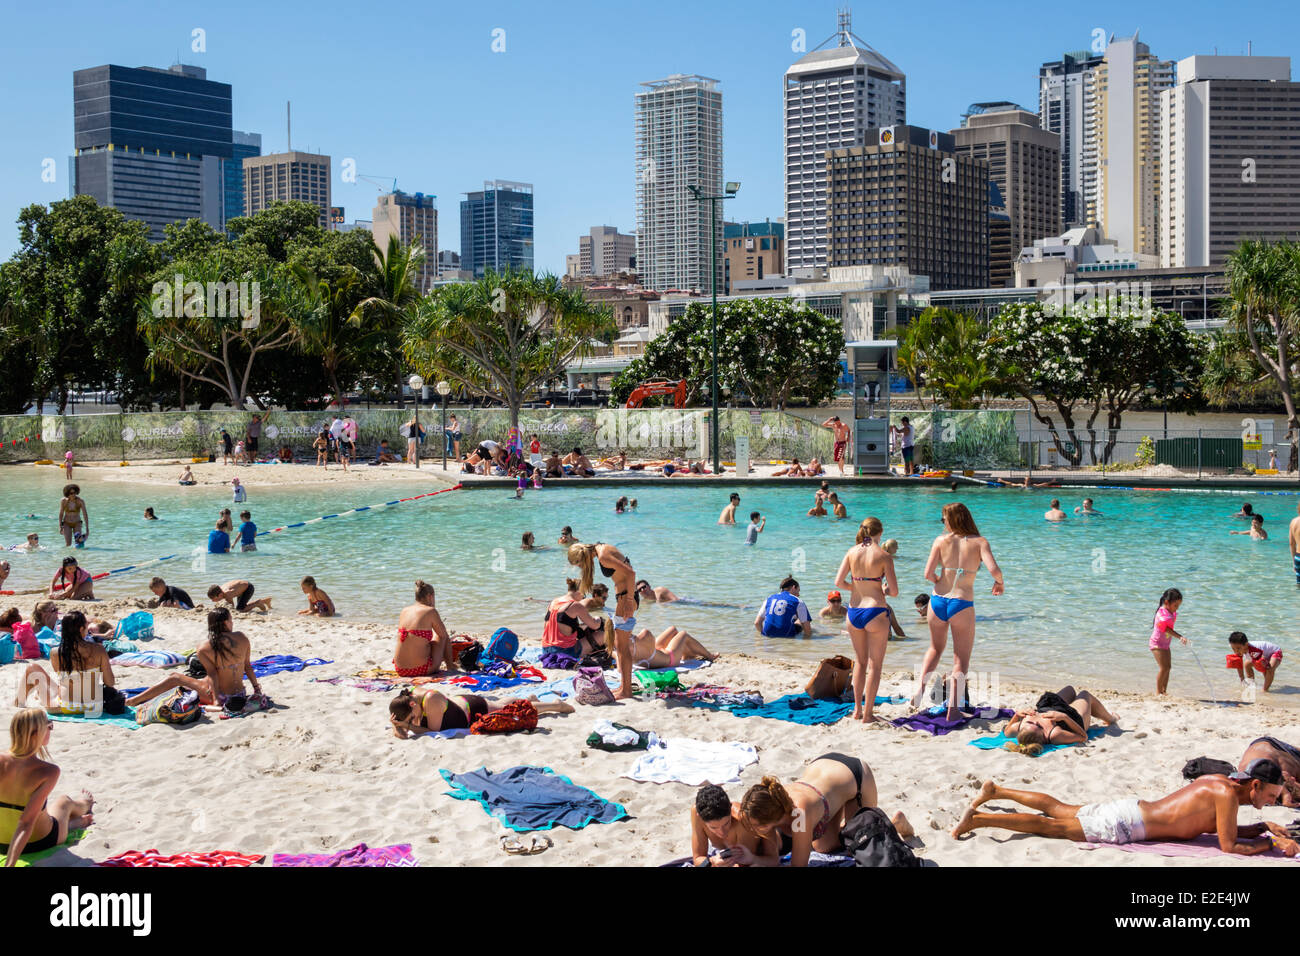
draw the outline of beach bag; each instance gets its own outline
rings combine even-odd
[[[457,658],[459,665],[462,670],[471,671],[477,670],[479,666],[479,661],[484,651],[484,646],[480,641],[475,641],[461,651]]]
[[[142,611],[131,614],[119,621],[114,634],[114,639],[139,640],[148,640],[154,638],[154,620],[152,614]]]
[[[205,678],[207,674],[206,670],[196,653],[190,655],[187,661],[187,673],[191,678],[200,679]]]
[[[600,668],[592,667],[580,667],[574,680],[575,694],[576,700],[580,703],[588,705],[600,705],[614,702],[614,696],[604,679],[603,672]]]
[[[857,812],[842,830],[843,850],[854,857],[856,867],[897,867],[912,868],[921,866],[920,861],[898,834],[896,829],[886,814],[877,807],[864,807]]]
[[[537,728],[538,712],[532,702],[520,698],[509,702],[502,710],[486,714],[478,718],[470,728],[471,735],[478,735],[530,731]]]
[[[501,627],[494,632],[481,656],[491,659],[507,661],[513,661],[518,652],[519,646],[519,638],[514,632],[507,628]]]
[[[0,638],[0,664],[8,664],[13,662],[15,658],[15,653],[18,648],[18,644],[10,636],[4,636]]]
[[[1194,780],[1202,776],[1216,774],[1229,775],[1235,772],[1237,768],[1228,762],[1208,757],[1199,757],[1188,761],[1184,766],[1182,770],[1183,777],[1188,780]]]
[[[170,694],[164,695],[139,707],[136,712],[136,720],[138,724],[163,723],[177,725],[193,722],[201,717],[202,709],[199,704],[197,692],[178,688]]]
[[[36,633],[36,638],[40,653],[40,657],[47,659],[49,658],[51,650],[60,644],[60,638],[47,626]]]
[[[824,659],[820,662],[814,675],[805,687],[805,691],[809,697],[820,700],[839,699],[849,685],[852,675],[853,662],[846,657],[839,655],[835,657]]]
[[[21,651],[21,657],[29,659],[38,659],[42,656],[41,649],[31,625],[29,622],[19,622],[12,627],[12,637],[14,642]]]
[[[128,710],[123,693],[115,687],[101,685],[103,697],[103,713],[110,716],[120,716],[126,714]]]

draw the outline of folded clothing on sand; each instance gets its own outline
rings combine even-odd
[[[985,735],[967,743],[971,746],[985,750],[1001,749],[1007,745],[1016,743],[1015,738],[1010,738],[1000,731],[996,734]],[[1078,743],[1044,745],[1041,753],[1033,756],[1039,756],[1050,753],[1069,747],[1079,746]],[[1106,729],[1102,727],[1091,727],[1088,732],[1087,738],[1091,741],[1105,735]]]
[[[333,663],[333,661],[318,658],[302,659],[292,655],[270,655],[252,662],[253,672],[258,678],[286,671],[300,671],[309,666],[315,666]]]
[[[980,710],[976,709],[959,711],[959,717],[949,721],[941,708],[939,713],[922,712],[890,721],[893,726],[916,730],[923,730],[935,736],[945,735],[954,730],[962,728],[977,718],[993,720],[1010,718],[1015,712],[1009,708]]]
[[[757,751],[752,745],[744,743],[703,741],[689,738],[668,738],[661,741],[637,759],[632,768],[622,775],[635,780],[655,783],[678,782],[693,786],[709,783],[719,785],[738,781],[743,768],[758,761]]]
[[[609,823],[629,816],[623,806],[609,801],[587,789],[576,785],[568,778],[556,774],[548,767],[520,765],[496,772],[485,769],[457,774],[444,769],[438,772],[453,789],[446,794],[456,799],[477,801],[488,813],[510,829],[520,832],[551,829],[557,825],[578,830],[592,823]]]
[[[626,752],[644,750],[658,742],[657,736],[652,732],[644,732],[620,723],[614,723],[606,719],[596,721],[593,725],[593,731],[586,740],[587,746],[608,752]]]
[[[656,693],[660,699],[684,701],[694,706],[716,709],[732,709],[738,707],[760,707],[763,702],[761,694],[750,691],[738,691],[728,686],[718,685],[696,684],[681,690],[669,690]]]
[[[273,854],[272,867],[413,867],[417,865],[409,844],[403,844],[372,848],[361,842],[355,847],[332,854]]]
[[[127,851],[96,864],[100,867],[244,867],[261,862],[265,857],[261,854],[243,854],[231,851],[187,852],[165,855],[154,849],[142,851]]]

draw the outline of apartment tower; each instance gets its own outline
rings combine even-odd
[[[1060,136],[1061,221],[1067,227],[1084,224],[1087,217],[1086,194],[1095,191],[1096,165],[1085,161],[1088,132],[1087,119],[1092,108],[1091,99],[1095,89],[1094,73],[1103,56],[1086,51],[1066,52],[1059,61],[1041,64],[1039,75],[1040,92],[1039,113],[1042,129]]]
[[[419,241],[425,256],[416,277],[419,291],[426,294],[439,276],[438,247],[438,215],[435,196],[421,193],[409,194],[399,190],[379,196],[372,212],[372,235],[379,249],[386,254],[390,237],[395,236],[403,246]]]
[[[319,224],[322,229],[331,230],[331,183],[330,174],[331,160],[329,156],[296,151],[247,157],[243,161],[244,183],[244,215],[250,216],[268,208],[272,203],[299,200],[315,206],[320,210]]]

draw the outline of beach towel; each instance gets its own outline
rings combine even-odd
[[[606,720],[599,720],[594,723],[592,733],[587,737],[586,746],[609,752],[623,752],[644,750],[658,743],[658,737],[652,732],[639,731],[627,725]]]
[[[536,662],[539,666],[549,669],[560,669],[569,670],[576,669],[579,663],[579,658],[556,650],[546,650]]]
[[[219,719],[224,720],[239,718],[261,711],[267,711],[275,709],[275,703],[264,694],[247,696],[244,707],[238,712],[231,713],[222,708],[214,707],[210,705],[208,709],[219,710]]]
[[[403,844],[372,848],[362,842],[352,848],[332,854],[273,854],[272,867],[413,867],[417,865],[409,844]]]
[[[1015,738],[1010,738],[1000,731],[996,734],[985,735],[968,742],[969,745],[984,750],[1002,749],[1005,745],[1016,743]],[[1079,746],[1076,742],[1068,744],[1052,744],[1044,745],[1041,753],[1033,756],[1039,756],[1054,752],[1065,748]],[[1106,729],[1102,727],[1092,727],[1088,732],[1088,737],[1090,741],[1105,735]]]
[[[123,654],[136,652],[140,650],[139,646],[133,641],[125,639],[114,639],[106,642],[102,645],[112,658],[114,653]]]
[[[485,769],[457,774],[444,769],[438,772],[453,789],[446,794],[456,799],[478,801],[484,810],[508,828],[520,832],[550,829],[558,825],[577,830],[593,823],[609,823],[629,817],[623,806],[606,800],[590,790],[573,784],[569,778],[556,774],[548,767],[520,765],[496,772]]]
[[[147,650],[126,653],[118,655],[111,660],[112,665],[141,666],[156,668],[164,668],[177,666],[186,663],[186,658],[173,652],[162,650]]]
[[[470,728],[458,728],[456,729],[433,731],[427,731],[414,739],[423,739],[427,738],[442,739],[452,739],[469,736],[471,733]]]
[[[741,770],[758,760],[756,749],[752,745],[743,743],[702,741],[689,738],[667,738],[638,758],[630,770],[622,775],[634,780],[655,783],[678,782],[693,786],[709,783],[720,785],[739,781]]]
[[[64,843],[47,849],[21,855],[16,862],[15,867],[29,867],[35,862],[49,857],[63,849],[79,842],[85,835],[87,831],[83,829],[70,830]]]
[[[530,692],[544,702],[548,697],[560,700],[574,697],[576,693],[574,685],[574,678],[570,676],[551,680],[543,684],[530,688]]]
[[[857,864],[852,855],[840,854],[827,854],[812,850],[808,863],[808,867],[852,867]],[[663,867],[694,867],[693,856],[686,856],[661,865]],[[780,858],[780,865],[789,867],[791,855],[787,854]],[[711,859],[722,851],[711,846],[709,855]]]
[[[143,851],[127,851],[96,864],[101,867],[246,867],[260,862],[266,857],[262,854],[243,854],[232,851],[185,852],[169,855],[161,854],[156,848]]]
[[[290,655],[271,655],[252,662],[253,673],[259,678],[273,674],[289,671],[299,672],[306,667],[333,663],[333,661],[317,658],[303,659]]]
[[[1117,845],[1111,844],[1077,843],[1081,849],[1090,850],[1105,848],[1112,848],[1126,852],[1155,854],[1163,857],[1206,858],[1228,855],[1220,849],[1217,836],[1212,834],[1202,834],[1194,839],[1186,841],[1144,842]],[[1278,857],[1300,862],[1300,857],[1288,858],[1279,851],[1273,849],[1261,856]]]
[[[374,679],[364,679],[338,676],[329,678],[312,678],[311,681],[337,685],[347,686],[371,692],[387,692],[397,689],[398,684],[390,681]]]
[[[804,693],[787,695],[757,707],[733,707],[730,712],[737,717],[759,717],[784,720],[803,725],[815,725],[834,724],[853,712],[853,704],[813,699]]]
[[[453,685],[464,690],[488,692],[525,685],[536,685],[546,681],[545,674],[532,667],[520,668],[517,676],[503,677],[482,673],[472,674],[462,674],[436,679],[436,683]]]
[[[96,717],[90,717],[80,713],[60,713],[51,709],[49,716],[51,720],[75,722],[90,724],[114,726],[130,730],[138,730],[140,726],[136,721],[133,712],[124,715],[110,716],[106,714]]]
[[[935,736],[945,735],[954,730],[962,728],[977,718],[994,720],[1005,719],[1014,715],[1014,711],[1007,708],[1000,709],[988,716],[990,710],[981,710],[959,711],[960,716],[955,720],[950,721],[944,716],[947,711],[943,708],[931,708],[938,713],[927,711],[889,721],[893,726],[916,730],[923,730]]]
[[[661,699],[670,700],[681,700],[695,706],[717,709],[729,709],[740,706],[757,707],[763,704],[761,693],[747,691],[738,691],[728,686],[697,684],[684,689],[659,692],[656,696]]]

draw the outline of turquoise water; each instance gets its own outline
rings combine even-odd
[[[548,599],[560,593],[571,570],[555,538],[567,523],[583,541],[610,541],[624,550],[641,576],[688,599],[734,606],[643,605],[637,621],[656,630],[671,624],[687,628],[713,649],[813,659],[851,651],[846,633],[822,626],[812,641],[761,639],[751,627],[757,607],[786,574],[794,573],[815,616],[861,518],[875,514],[901,546],[897,561],[901,594],[893,605],[911,640],[890,644],[888,667],[911,667],[929,644],[926,626],[916,621],[911,598],[929,590],[921,574],[942,505],[955,497],[945,489],[839,486],[851,520],[808,518],[812,486],[550,488],[516,503],[506,489],[462,491],[266,536],[255,554],[196,555],[222,506],[248,507],[261,529],[434,490],[416,483],[257,488],[255,471],[247,505],[231,506],[229,491],[214,487],[144,486],[77,476],[91,515],[92,538],[76,556],[92,574],[179,551],[182,556],[157,568],[96,582],[97,596],[148,596],[147,581],[156,572],[200,600],[209,583],[247,577],[285,613],[306,605],[297,581],[312,573],[345,617],[393,622],[418,576],[436,585],[440,610],[451,629],[488,632],[504,624],[533,639],[540,637],[543,607],[525,598]],[[971,485],[955,495],[969,506],[1005,572],[1008,593],[994,599],[986,571],[977,580],[975,668],[1055,685],[1064,679],[1144,690],[1153,683],[1154,666],[1146,645],[1158,596],[1169,585],[1186,594],[1177,628],[1189,637],[1219,696],[1237,690],[1223,666],[1227,633],[1236,629],[1283,645],[1291,662],[1297,647],[1297,591],[1286,545],[1286,523],[1296,512],[1296,497],[1097,490],[1093,495],[1104,516],[1051,525],[1041,517],[1054,493],[1069,512],[1088,492],[991,490]],[[18,544],[35,529],[49,551],[6,554],[14,569],[7,588],[46,587],[65,552],[55,521],[62,478],[52,469],[0,469],[0,545]],[[714,523],[731,490],[742,494],[741,516],[759,509],[769,520],[755,548],[744,545],[744,524],[725,528]],[[1192,651],[1175,642],[1171,692],[1193,695],[1210,693]],[[1267,518],[1268,542],[1228,534],[1246,525],[1230,518],[1247,499]],[[621,493],[638,497],[639,512],[618,516],[612,502]],[[521,533],[532,530],[547,551],[521,552]],[[162,520],[148,523],[140,515],[151,504]],[[23,597],[19,607],[27,616],[33,598]]]

